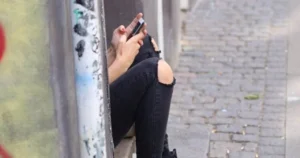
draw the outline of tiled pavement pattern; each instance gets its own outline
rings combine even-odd
[[[171,147],[177,147],[179,158],[202,158],[206,157],[213,158],[284,158],[285,152],[286,70],[288,22],[288,0],[198,0],[193,11],[187,15],[183,29],[183,51],[179,59],[179,65],[175,71],[177,82],[172,103],[172,108],[170,114],[168,131],[170,135]],[[244,96],[254,93],[260,94],[260,98],[256,100],[245,100]]]

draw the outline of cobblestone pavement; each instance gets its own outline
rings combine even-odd
[[[174,93],[170,114],[168,131],[170,135],[171,146],[176,147],[180,158],[258,158],[285,158],[285,122],[286,100],[286,68],[287,62],[288,0],[198,0],[191,13],[187,15],[183,29],[183,51],[179,59],[179,65],[175,71],[177,83]],[[250,94],[261,94],[258,100],[246,100],[244,97]]]

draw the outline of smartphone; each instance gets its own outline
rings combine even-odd
[[[130,34],[128,39],[129,39],[140,32],[143,27],[145,23],[144,19],[142,18],[140,18],[137,24],[133,30],[131,34]]]

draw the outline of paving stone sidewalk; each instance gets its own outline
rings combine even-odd
[[[288,0],[198,0],[192,12],[188,13],[183,30],[183,50],[180,57],[179,65],[175,71],[177,82],[173,98],[170,114],[168,131],[172,147],[177,147],[179,158],[278,158],[284,158],[285,152],[285,122],[286,100],[286,80],[287,50],[288,42],[287,38],[288,24]],[[256,100],[248,100],[244,97],[250,94],[258,94],[261,96]]]

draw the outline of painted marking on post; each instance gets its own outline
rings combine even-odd
[[[12,158],[12,156],[8,154],[8,153],[4,148],[4,146],[3,148],[1,144],[0,147],[0,157],[3,158]]]
[[[0,63],[2,59],[3,58],[6,44],[5,38],[5,34],[4,29],[0,23]]]

